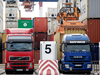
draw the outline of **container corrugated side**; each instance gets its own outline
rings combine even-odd
[[[34,56],[35,56],[34,63],[34,64],[38,64],[38,63],[40,59],[40,50],[36,50]]]
[[[35,17],[34,22],[34,29],[36,33],[41,32],[45,32],[43,33],[47,32],[47,24],[48,26],[47,21],[48,21],[46,17]]]
[[[37,47],[39,50],[40,46],[40,41],[47,41],[47,33],[35,33],[35,43],[36,41],[38,46]]]
[[[82,0],[81,3],[81,16],[80,21],[84,21],[85,19],[92,18],[100,18],[100,8],[99,10],[100,6],[100,0]]]
[[[2,34],[0,32],[0,64],[2,64]]]
[[[88,35],[91,42],[92,43],[99,43],[100,41],[100,19],[85,19],[87,20],[83,21],[84,22],[82,23],[87,25],[87,35]]]

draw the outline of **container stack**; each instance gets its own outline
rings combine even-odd
[[[3,0],[0,0],[0,65],[2,62],[2,39],[3,27]]]
[[[99,5],[100,1],[100,0],[82,0],[81,3],[81,14],[80,21],[82,21],[84,25],[85,23],[87,26],[87,34],[89,37],[92,44],[93,42],[95,46],[95,50],[92,54],[92,56],[96,57],[91,59],[98,61],[99,60],[98,56],[99,58],[99,48],[100,36],[100,32],[99,34],[100,30],[100,8],[99,10],[100,4]]]
[[[38,60],[40,60],[40,41],[47,41],[47,18],[45,17],[35,17],[34,20],[34,39],[36,40],[34,40],[37,44],[37,48],[38,48],[36,52],[35,50],[35,64],[38,64]]]
[[[58,20],[56,19],[57,15],[57,8],[48,8],[47,16],[48,18],[48,35],[47,40],[49,41],[53,41],[53,31],[54,33],[57,29],[58,25]]]
[[[18,24],[19,14],[18,4],[19,0],[6,0],[6,11],[5,15],[6,19],[6,24],[5,28],[18,28]]]

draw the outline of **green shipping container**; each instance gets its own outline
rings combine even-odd
[[[18,28],[33,28],[32,25],[32,20],[18,20]]]

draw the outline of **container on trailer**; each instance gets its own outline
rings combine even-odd
[[[6,24],[5,28],[18,28],[18,22],[6,22]]]
[[[32,20],[18,20],[18,28],[33,28],[32,25]]]
[[[6,0],[6,7],[18,7],[19,6],[18,3],[19,5],[19,0]]]
[[[31,20],[31,18],[26,18],[28,17],[24,18],[26,17],[21,17],[21,20]]]
[[[33,19],[33,29],[34,27],[34,17]]]
[[[86,31],[84,30],[66,30],[64,34],[62,34],[59,32],[54,35],[54,41],[58,42],[57,43],[57,59],[60,60],[58,59],[62,58],[62,52],[60,52],[60,45],[62,42],[63,36],[66,34],[86,34]]]
[[[3,6],[1,2],[0,3],[0,18],[4,19],[3,18]]]
[[[6,14],[5,12],[6,16],[4,17],[18,17],[19,19],[19,9],[17,8],[9,7],[11,8],[6,8]]]
[[[34,29],[36,33],[41,32],[45,32],[43,33],[47,32],[47,18],[45,17],[36,17],[34,20]]]
[[[100,41],[100,32],[99,34],[100,30],[100,19],[85,19],[87,20],[83,21],[84,22],[82,23],[87,25],[87,35],[88,35],[91,42],[92,43],[99,43]]]
[[[57,17],[57,8],[48,8],[47,18],[48,17]]]
[[[0,17],[0,33],[4,32],[3,31],[3,21]]]
[[[39,50],[40,46],[40,41],[47,41],[47,33],[35,33],[35,43],[36,41],[38,46],[37,47]]]
[[[82,21],[89,18],[100,18],[100,8],[99,10],[100,6],[100,0],[82,0],[81,3],[81,16],[80,21]]]

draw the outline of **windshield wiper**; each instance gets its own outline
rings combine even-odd
[[[32,49],[23,48],[19,48],[25,51],[28,51]]]

